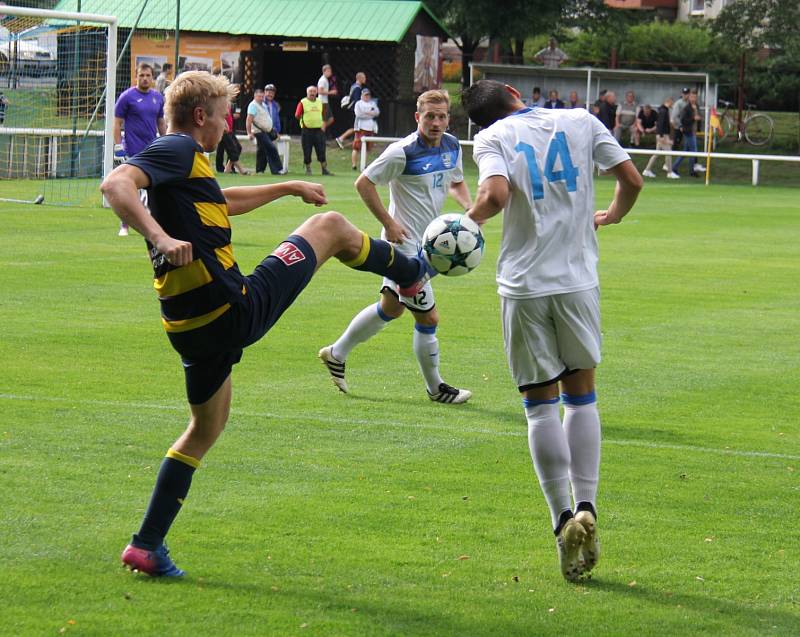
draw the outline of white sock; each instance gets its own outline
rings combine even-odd
[[[344,332],[332,346],[332,354],[337,360],[344,362],[352,350],[359,344],[365,342],[382,330],[392,319],[381,310],[379,303],[365,308],[354,317]]]
[[[528,424],[528,436],[530,452],[538,479],[551,513],[553,528],[556,529],[561,512],[571,509],[571,501],[569,476],[570,452],[560,418],[558,399],[551,401],[536,401],[525,399],[523,403]]]
[[[415,323],[413,338],[413,348],[426,384],[428,392],[432,394],[438,393],[439,389],[439,385],[443,382],[439,372],[439,349],[438,340],[436,336],[436,326],[426,326]]]
[[[599,476],[601,437],[601,427],[595,392],[581,396],[569,396],[562,393],[562,400],[564,404],[564,427],[571,458],[569,472],[575,503],[585,501],[590,502],[595,508]]]

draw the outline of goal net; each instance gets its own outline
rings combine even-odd
[[[14,200],[57,205],[97,205],[100,201],[98,186],[103,174],[111,168],[113,147],[105,141],[111,138],[112,112],[107,109],[106,94],[114,96],[115,72],[116,32],[116,19],[112,17],[50,11],[40,9],[0,6],[0,200]]]

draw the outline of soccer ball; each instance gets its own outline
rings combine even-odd
[[[437,272],[449,276],[462,276],[477,267],[481,260],[484,248],[484,238],[478,225],[465,215],[450,213],[438,217],[430,223],[423,234],[422,243],[422,254],[427,261]]]

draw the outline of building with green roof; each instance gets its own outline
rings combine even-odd
[[[292,115],[297,101],[304,96],[306,86],[317,83],[323,63],[331,65],[338,84],[340,96],[346,94],[358,71],[366,72],[368,85],[379,100],[382,112],[379,121],[381,134],[394,135],[406,134],[412,129],[416,94],[425,88],[434,88],[437,80],[428,77],[427,86],[421,85],[419,72],[415,88],[415,59],[420,60],[420,43],[439,42],[448,35],[441,23],[422,2],[405,0],[241,0],[223,3],[218,0],[180,0],[178,68],[205,68],[218,65],[242,87],[238,106],[244,109],[251,99],[255,88],[270,83],[276,85],[286,131],[292,132],[296,126]],[[136,61],[147,60],[158,69],[161,63],[174,61],[177,0],[61,0],[55,9],[65,11],[76,11],[80,2],[81,11],[115,16],[119,19],[121,47],[131,29],[135,29],[130,48],[122,59],[118,76],[119,92],[131,85]],[[348,113],[339,111],[338,100],[332,100],[336,133],[349,126]]]

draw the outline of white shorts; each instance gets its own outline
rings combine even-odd
[[[412,297],[401,296],[398,291],[400,286],[390,279],[384,277],[381,292],[387,289],[395,294],[404,306],[411,310],[419,312],[429,312],[435,307],[435,299],[433,289],[429,280],[422,290],[416,295]],[[392,244],[396,251],[410,257],[417,255],[419,247],[409,240],[401,244]],[[382,237],[385,241],[385,236],[383,232]]]
[[[514,299],[501,297],[501,312],[506,353],[513,378],[520,391],[549,384],[576,370],[594,368],[599,364],[601,343],[599,301],[599,287],[589,290],[528,299]]]
[[[433,289],[429,280],[422,290],[416,295],[412,297],[401,296],[398,291],[399,287],[397,283],[384,277],[381,292],[387,289],[394,293],[402,304],[411,310],[419,312],[429,312],[435,307],[435,299]]]

